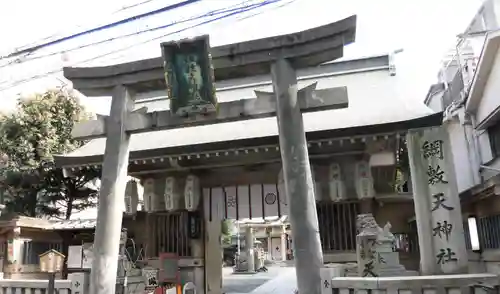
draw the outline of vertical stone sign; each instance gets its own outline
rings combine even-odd
[[[449,139],[446,129],[442,127],[435,127],[422,130],[410,131],[408,135],[408,147],[414,194],[416,216],[419,229],[419,243],[422,260],[426,258],[428,270],[423,274],[436,274],[443,273],[447,274],[467,272],[468,259],[466,249],[461,209]]]

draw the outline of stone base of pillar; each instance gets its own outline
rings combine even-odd
[[[374,213],[374,199],[372,198],[365,198],[360,200],[360,213],[363,214],[367,214]]]
[[[287,237],[285,233],[282,233],[281,237],[280,252],[281,257],[281,261],[286,261],[287,259]]]

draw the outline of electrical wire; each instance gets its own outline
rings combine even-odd
[[[143,30],[136,32],[113,37],[95,42],[83,45],[78,46],[68,49],[35,56],[21,60],[17,59],[3,65],[0,65],[0,69],[7,67],[14,64],[22,64],[22,63],[39,59],[53,56],[78,50],[97,45],[103,44],[109,42],[118,40],[124,38],[132,37],[144,33],[151,32],[159,30],[168,28],[175,25],[186,23],[197,20],[201,18],[214,16],[234,11],[243,8],[243,7],[231,8],[233,7],[240,6],[244,3],[249,1],[248,0],[242,2],[239,4],[228,7],[224,9],[217,9],[206,13],[201,15],[195,16],[182,20],[170,23],[170,24]],[[260,3],[255,3],[257,4],[252,4],[245,7],[246,8],[260,5]]]
[[[64,33],[61,31],[58,32],[51,35],[30,43],[19,46],[15,48],[14,47],[14,51],[18,51],[21,50],[26,47],[31,47],[35,46],[35,44],[46,41],[55,37],[61,36]],[[156,0],[148,0],[138,3],[125,6],[111,13],[111,15],[114,15],[123,11],[149,3]],[[77,25],[76,28],[80,28],[84,25]]]
[[[149,3],[154,1],[156,0],[147,0],[134,4],[130,4],[132,5],[125,6],[114,12],[111,14],[113,15],[120,12],[136,7]]]
[[[239,7],[235,9],[231,9],[237,6],[240,6],[245,3],[250,1],[246,0],[236,5],[231,6],[221,9],[217,9],[205,14],[193,17],[187,20],[192,21],[208,16],[213,16],[218,14],[231,12],[236,11],[243,9],[249,10],[249,8],[255,8],[256,4],[249,5],[244,7]],[[77,50],[83,48],[88,47],[99,44],[118,39],[119,37],[115,37],[109,39],[89,44],[81,46],[68,50],[61,51],[48,54],[39,57],[46,57],[59,54],[68,52],[73,50]],[[185,21],[175,22],[168,25],[163,26],[129,34],[122,36],[121,37],[129,37],[141,34],[147,32],[152,31],[163,28],[166,28]],[[22,62],[13,61],[19,64],[36,59],[38,59],[38,56]],[[13,64],[13,62],[0,66],[0,69],[9,66]],[[261,7],[263,3],[258,3],[256,8]],[[8,81],[0,82],[0,85],[4,84]],[[33,78],[38,78],[38,76],[33,76]],[[185,29],[189,29],[193,27],[189,27]],[[173,32],[174,34],[178,32]]]
[[[250,14],[250,15],[239,18],[237,21],[241,21],[258,15],[262,13],[260,12],[255,12],[257,13]],[[275,9],[279,9],[284,7],[296,1],[297,0],[291,0],[287,2],[273,8],[273,10]]]
[[[160,13],[183,7],[193,3],[201,1],[202,0],[187,0],[182,2],[171,5],[158,9],[148,12],[144,13],[124,19],[108,24],[82,32],[48,42],[28,48],[17,51],[9,54],[0,58],[0,60],[7,58],[12,58],[24,54],[30,54],[36,51],[49,46],[57,44],[88,34],[107,29],[123,24]]]
[[[256,7],[246,8],[221,16],[217,18],[208,20],[176,31],[172,32],[144,41],[140,43],[134,44],[96,56],[92,58],[77,62],[71,65],[71,67],[84,63],[96,60],[128,49],[154,41],[161,39],[167,36],[179,33],[193,28],[226,18],[232,16],[271,4],[282,1],[284,0],[266,0],[261,3]],[[37,79],[43,78],[57,73],[62,72],[62,68],[57,70],[51,71],[46,73],[32,76],[28,78],[17,81],[5,87],[0,88],[0,92],[8,89],[31,81]]]

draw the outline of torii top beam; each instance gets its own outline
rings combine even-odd
[[[266,74],[270,73],[270,65],[278,56],[288,59],[296,69],[314,66],[342,57],[344,46],[355,41],[356,21],[356,16],[351,16],[345,19],[326,25],[295,33],[216,47],[210,49],[216,80],[221,80]],[[64,68],[64,76],[73,82],[73,87],[86,96],[110,96],[113,88],[117,85],[122,85],[136,93],[166,89],[164,75],[163,60],[161,57],[102,67]]]

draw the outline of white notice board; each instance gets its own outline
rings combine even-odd
[[[82,268],[83,250],[83,246],[79,245],[77,246],[69,246],[68,249],[68,254],[67,265],[69,269],[78,269]]]
[[[93,255],[93,243],[84,243],[83,246],[83,253],[82,268],[86,269],[90,269],[92,267]]]

